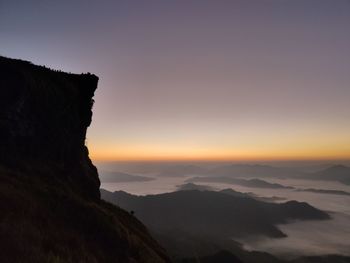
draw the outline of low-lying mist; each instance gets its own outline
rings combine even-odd
[[[205,182],[196,181],[195,184],[202,185],[202,189],[220,190],[230,188],[243,193],[251,193],[252,196],[265,197],[265,200],[270,200],[274,202],[284,202],[290,200],[294,200],[307,203],[330,214],[331,220],[313,221],[297,221],[286,224],[278,225],[279,229],[288,236],[284,238],[251,237],[237,240],[242,243],[247,250],[254,250],[270,252],[272,254],[288,259],[304,255],[318,255],[335,254],[350,255],[350,196],[345,194],[337,194],[337,191],[350,192],[350,186],[336,181],[307,180],[298,176],[289,178],[246,176],[241,177],[247,179],[256,178],[272,184],[278,184],[291,188],[277,188],[247,187],[232,183],[236,180],[231,180],[230,183],[217,182],[208,180]],[[200,168],[188,167],[185,168],[193,174],[184,174],[177,176],[166,176],[166,173],[162,172],[169,168],[162,164],[159,166],[154,165],[153,167],[145,166],[145,172],[142,174],[142,165],[126,167],[126,166],[121,167],[123,172],[127,172],[133,175],[148,177],[154,180],[150,180],[123,182],[106,182],[102,181],[101,187],[110,191],[115,191],[122,190],[129,193],[137,195],[142,195],[157,194],[176,191],[180,185],[185,184],[193,178],[203,176],[210,176],[215,177],[215,174],[195,174],[196,171],[201,172]],[[110,167],[108,169],[118,173],[118,167]],[[321,191],[302,191],[306,189],[316,189]],[[177,167],[175,175],[179,174]],[[102,168],[106,171],[106,166]],[[208,165],[203,168],[210,167]]]
[[[288,236],[280,239],[275,239],[263,237],[259,237],[239,240],[247,250],[256,250],[265,251],[286,258],[293,258],[304,255],[316,255],[335,254],[350,255],[350,215],[339,213],[331,213],[332,219],[324,221],[300,221],[278,226]]]

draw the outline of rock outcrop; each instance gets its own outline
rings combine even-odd
[[[1,262],[169,262],[165,252],[149,234],[146,228],[134,217],[127,212],[100,199],[98,174],[88,155],[88,150],[85,144],[86,131],[91,122],[92,115],[93,97],[99,78],[91,74],[70,74],[34,65],[29,62],[0,57],[0,210],[0,254]]]

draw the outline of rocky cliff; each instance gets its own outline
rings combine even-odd
[[[98,174],[88,155],[88,150],[85,144],[86,131],[91,122],[94,92],[99,78],[91,74],[71,74],[55,71],[23,61],[0,57],[0,210],[0,254],[1,262],[169,262],[165,252],[149,234],[146,228],[135,218],[127,212],[100,199]]]

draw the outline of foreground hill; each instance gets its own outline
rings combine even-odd
[[[1,262],[154,262],[168,262],[164,251],[149,234],[145,226],[127,212],[100,199],[98,173],[88,156],[88,150],[85,146],[86,129],[91,124],[93,97],[97,84],[98,78],[90,74],[77,75],[64,73],[33,65],[28,62],[0,57],[0,210],[0,254]]]
[[[268,203],[257,200],[248,194],[237,192],[231,189],[227,189],[217,192],[204,190],[200,187],[200,190],[193,190],[177,191],[172,193],[144,196],[136,196],[120,191],[114,193],[101,189],[102,198],[134,212],[136,217],[143,221],[153,232],[157,238],[165,247],[175,262],[233,262],[256,263],[279,263],[290,262],[275,257],[269,253],[254,251],[245,251],[240,244],[232,239],[238,237],[261,235],[280,238],[286,236],[276,226],[276,224],[285,223],[290,219],[326,219],[330,217],[325,213],[316,209],[307,204],[293,201],[280,204]],[[190,188],[194,188],[198,185],[192,184]]]
[[[281,237],[286,236],[276,226],[276,224],[286,223],[288,220],[295,219],[305,220],[310,219],[328,219],[329,217],[326,213],[315,208],[307,204],[294,201],[290,201],[282,204],[269,203],[258,201],[252,198],[239,197],[221,192],[189,190],[155,195],[141,196],[136,196],[121,191],[112,193],[105,190],[101,190],[102,198],[123,208],[134,211],[137,218],[138,218],[154,231],[161,233],[170,232],[176,230],[195,235],[203,235],[221,237],[239,237],[253,235],[263,235],[271,237]]]

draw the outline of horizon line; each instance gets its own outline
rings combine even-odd
[[[102,158],[98,158],[90,157],[92,161],[99,162],[220,162],[227,163],[231,162],[238,163],[243,163],[266,162],[350,162],[350,158],[289,158],[274,158],[268,159],[270,158],[260,159],[175,159],[177,158],[171,159],[150,159],[152,158],[146,159],[134,159]]]

